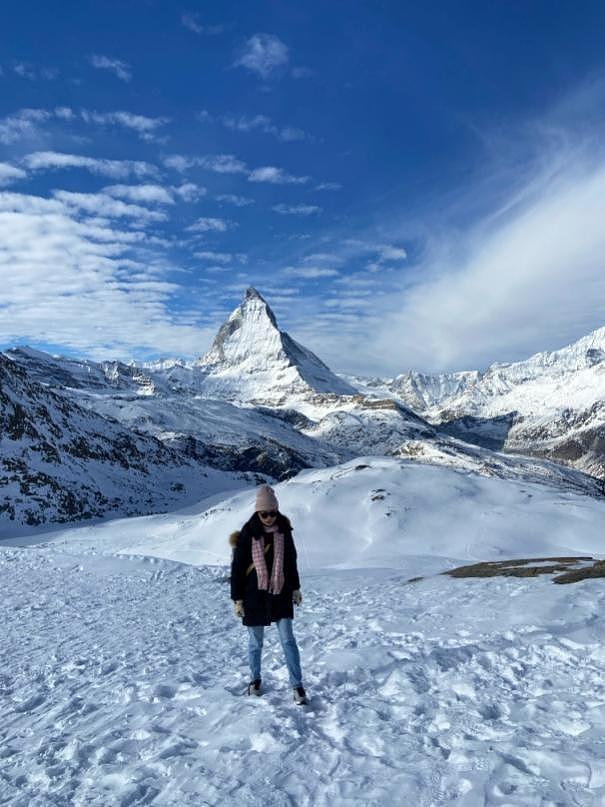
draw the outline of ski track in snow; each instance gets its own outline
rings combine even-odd
[[[441,575],[408,585],[410,560],[398,570],[314,571],[303,577],[304,602],[295,623],[311,704],[305,709],[293,705],[275,629],[266,632],[263,673],[266,692],[262,698],[240,697],[248,678],[245,631],[232,615],[224,568],[196,567],[153,558],[76,553],[45,546],[0,550],[4,610],[0,683],[0,803],[18,807],[50,805],[294,805],[405,804],[411,807],[491,805],[605,805],[605,693],[603,636],[605,595],[599,581],[558,587],[546,579],[453,580]]]

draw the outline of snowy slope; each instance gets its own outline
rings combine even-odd
[[[276,486],[281,509],[293,519],[303,568],[353,568],[400,565],[409,556],[426,556],[466,561],[496,559],[529,553],[548,554],[605,553],[602,529],[605,501],[561,487],[559,479],[550,484],[522,472],[522,465],[508,478],[478,475],[474,470],[420,465],[405,459],[363,457],[331,468],[307,470]],[[219,564],[229,562],[230,552],[226,537],[245,522],[253,510],[254,494],[250,490],[190,512],[116,521],[104,525],[76,528],[53,536],[54,543],[85,550],[93,540],[96,550],[150,555],[195,564]]]
[[[99,415],[31,380],[23,368],[0,353],[0,536],[46,522],[65,522],[114,515],[139,514],[170,509],[182,503],[198,500],[205,493],[241,484],[242,476],[212,470],[198,460],[172,450],[154,437],[127,430],[117,421]]]
[[[513,451],[547,457],[570,465],[600,478],[605,478],[605,327],[560,350],[539,353],[522,362],[492,365],[484,372],[477,371],[431,375],[414,371],[389,379],[347,379],[364,392],[376,396],[393,396],[435,424],[447,425],[451,433],[469,441]]]
[[[293,517],[305,600],[294,620],[311,704],[305,711],[292,704],[275,629],[267,630],[263,672],[265,695],[260,699],[240,697],[247,677],[244,630],[232,614],[225,576],[228,531],[248,516],[254,494],[245,491],[226,501],[202,502],[197,511],[127,520],[47,535],[42,546],[0,548],[4,610],[1,652],[0,801],[18,807],[52,804],[161,806],[242,804],[270,806],[371,805],[526,807],[533,805],[599,805],[605,803],[605,767],[603,763],[605,596],[602,579],[558,587],[547,578],[458,580],[436,574],[464,560],[540,555],[602,553],[603,502],[552,487],[388,460],[370,459],[328,470],[309,471],[276,487],[283,510]],[[197,567],[149,555],[161,555],[217,565]]]

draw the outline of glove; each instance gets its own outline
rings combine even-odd
[[[243,600],[234,601],[234,613],[237,618],[244,618],[244,611]]]
[[[300,590],[295,590],[292,594],[292,599],[294,603],[296,606],[300,606],[302,603],[303,599],[302,594]]]

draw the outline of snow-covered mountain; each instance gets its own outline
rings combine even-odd
[[[29,378],[26,370],[4,355],[0,354],[0,433],[1,441],[0,468],[0,535],[18,529],[22,525],[33,526],[48,522],[78,521],[108,515],[133,515],[169,509],[196,500],[208,493],[242,484],[243,476],[213,470],[195,458],[174,450],[153,436],[128,429],[112,418],[104,417]]]
[[[420,463],[454,467],[488,476],[519,477],[557,484],[594,495],[599,491],[594,479],[552,463],[520,456],[554,457],[598,477],[604,475],[602,437],[605,350],[597,345],[599,332],[567,349],[514,365],[495,365],[484,373],[473,372],[434,376],[412,373],[393,379],[357,379],[343,382],[316,357],[278,328],[273,312],[257,291],[250,288],[242,302],[220,329],[209,352],[196,363],[174,360],[137,365],[56,357],[28,348],[16,348],[3,355],[5,377],[18,378],[31,395],[20,404],[32,430],[45,428],[43,412],[35,401],[39,396],[52,398],[53,407],[75,413],[76,427],[63,422],[60,433],[79,433],[82,447],[103,442],[93,455],[77,459],[85,471],[73,470],[67,484],[64,472],[71,462],[69,440],[59,441],[54,449],[57,462],[43,470],[46,496],[34,484],[22,485],[19,478],[39,479],[38,455],[24,433],[5,450],[3,437],[3,457],[20,455],[20,474],[2,479],[5,512],[26,521],[74,519],[110,512],[157,512],[180,500],[183,481],[196,469],[264,474],[278,481],[289,478],[306,468],[331,466],[361,455],[406,457]],[[115,476],[112,449],[138,445],[140,478],[131,470],[125,478]],[[64,503],[67,490],[77,490],[81,506]],[[562,405],[563,395],[572,396],[580,411]],[[10,422],[9,404],[5,394],[3,417]],[[120,464],[130,469],[138,466],[127,458]],[[110,465],[98,464],[97,454]],[[498,449],[518,455],[505,457]]]
[[[451,434],[488,447],[545,457],[570,465],[600,478],[605,478],[605,328],[601,328],[572,344],[557,351],[538,353],[523,362],[493,364],[484,372],[474,371],[431,375],[412,371],[390,379],[348,379],[367,394],[395,398]]]
[[[203,394],[227,400],[256,404],[282,405],[293,400],[323,393],[342,395],[355,394],[356,390],[336,375],[315,355],[278,328],[275,316],[266,302],[256,289],[249,288],[242,303],[233,312],[221,327],[209,351],[194,364],[204,372]]]

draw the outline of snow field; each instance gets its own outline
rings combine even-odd
[[[419,556],[398,559],[390,569],[310,570],[303,574],[304,601],[295,623],[311,705],[306,710],[293,705],[275,629],[266,631],[264,666],[265,696],[251,699],[239,695],[248,679],[244,630],[232,615],[224,568],[194,567],[152,558],[103,555],[88,550],[49,546],[0,550],[5,616],[1,642],[0,803],[17,807],[51,805],[294,805],[405,804],[427,807],[431,805],[604,805],[605,801],[605,693],[603,637],[605,592],[599,580],[557,587],[547,579],[455,580],[435,573],[447,561]],[[414,574],[429,575],[413,585],[405,582]]]

